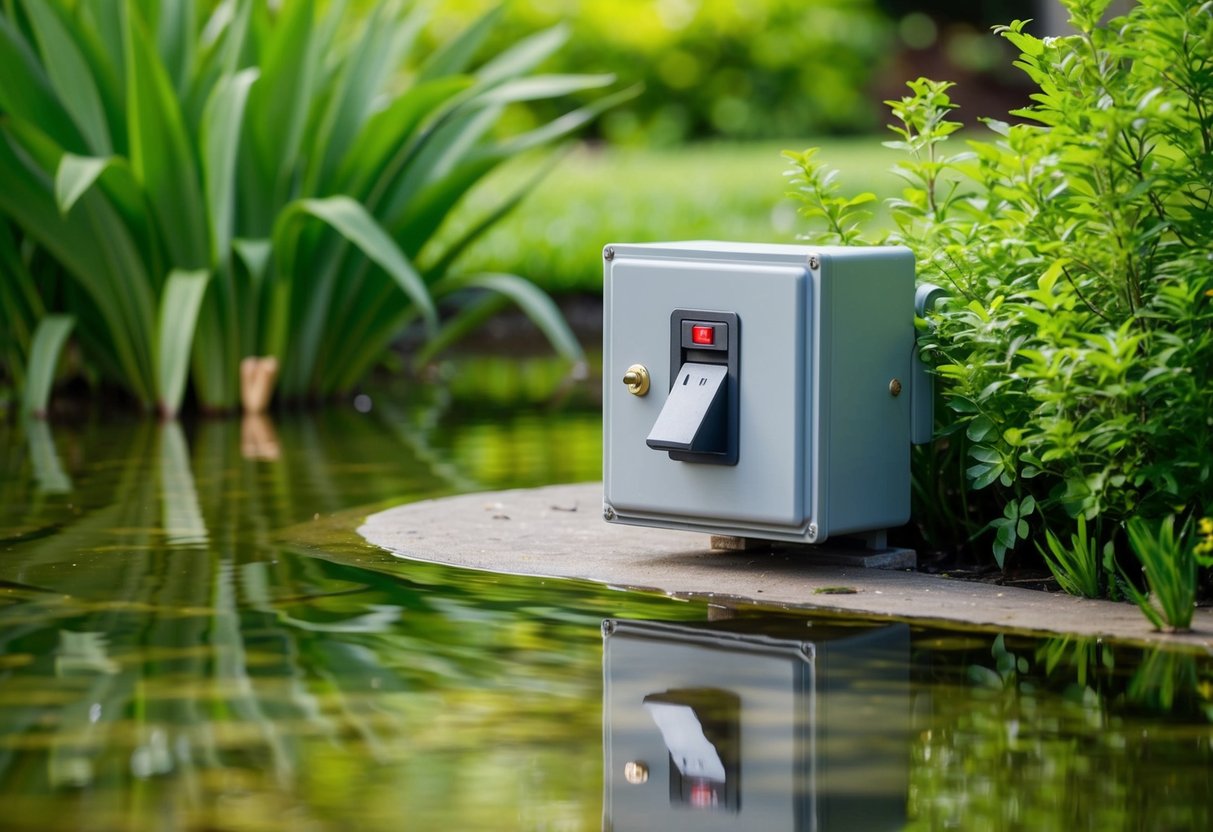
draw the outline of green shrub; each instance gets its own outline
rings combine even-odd
[[[540,0],[512,2],[505,15],[513,28],[526,30],[567,20],[573,31],[570,46],[553,60],[552,72],[605,71],[618,72],[625,83],[643,82],[645,93],[603,119],[603,132],[609,140],[636,144],[669,143],[696,137],[759,138],[858,131],[873,128],[877,114],[865,94],[891,41],[891,25],[872,0],[698,0],[691,2]],[[491,0],[444,0],[443,11],[454,20],[471,18]],[[546,106],[531,110],[546,114]]]
[[[900,138],[889,145],[907,154],[897,171],[908,187],[890,206],[898,228],[880,238],[913,248],[921,278],[948,287],[952,296],[933,313],[922,343],[939,376],[948,410],[942,454],[967,454],[965,473],[971,491],[960,539],[990,531],[999,563],[1037,523],[1063,529],[1079,516],[1113,530],[1131,518],[1194,517],[1213,504],[1213,183],[1213,7],[1172,0],[1144,0],[1123,17],[1099,24],[1108,2],[1066,0],[1077,35],[1042,39],[1027,34],[1021,21],[997,30],[1022,53],[1017,63],[1038,88],[1032,105],[1012,114],[1035,123],[988,123],[996,139],[968,142],[965,152],[950,152],[950,84],[918,79],[907,97],[890,103]],[[808,158],[792,174],[801,187],[818,175],[816,159]],[[840,239],[839,229],[826,230],[818,239]]]
[[[409,320],[419,317],[435,328],[437,300],[449,297],[460,309],[448,332],[462,332],[502,295],[522,305],[567,355],[578,356],[578,347],[547,297],[513,275],[456,275],[450,267],[468,245],[518,202],[520,191],[481,209],[462,236],[431,246],[435,233],[469,189],[506,159],[569,134],[619,99],[610,95],[519,135],[490,135],[506,108],[513,102],[558,98],[610,84],[610,76],[533,74],[568,37],[560,27],[521,40],[479,66],[474,61],[501,14],[491,12],[429,54],[410,61],[426,12],[394,2],[375,3],[356,21],[341,17],[343,5],[311,1],[225,0],[199,15],[192,0],[3,0],[0,11],[0,265],[5,273],[3,328],[12,338],[1,374],[27,385],[37,322],[51,311],[69,313],[89,374],[124,388],[146,407],[176,413],[190,378],[201,406],[229,410],[238,399],[238,362],[247,355],[276,355],[282,366],[278,391],[284,400],[321,397],[348,390],[359,381]]]

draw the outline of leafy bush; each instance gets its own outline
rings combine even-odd
[[[1112,531],[1132,517],[1159,519],[1175,512],[1186,522],[1213,504],[1213,197],[1213,7],[1174,0],[1144,0],[1124,16],[1100,25],[1107,0],[1066,0],[1077,35],[1043,39],[1028,35],[1021,20],[997,31],[1022,52],[1018,64],[1038,88],[1031,106],[1012,113],[1033,123],[988,122],[995,139],[968,141],[966,153],[947,150],[958,123],[950,120],[949,84],[918,79],[907,97],[890,103],[899,139],[889,144],[907,155],[895,171],[908,183],[904,195],[890,204],[898,228],[881,238],[913,248],[921,277],[950,289],[952,297],[933,314],[922,342],[939,375],[950,414],[944,442],[928,454],[967,454],[965,477],[975,495],[967,501],[961,538],[990,530],[999,563],[1037,523],[1062,529],[1082,517]],[[812,186],[821,175],[816,159],[797,157],[793,178],[800,187],[841,205],[847,198]],[[834,227],[817,237],[836,241],[845,235]],[[937,462],[935,470],[960,470]]]
[[[436,327],[436,301],[450,297],[463,306],[450,331],[464,329],[498,299],[478,297],[488,291],[520,303],[567,355],[579,349],[549,300],[515,275],[457,275],[451,268],[468,245],[517,203],[521,190],[483,208],[461,237],[431,246],[435,233],[469,189],[507,158],[568,135],[620,99],[608,95],[520,135],[489,135],[510,103],[563,97],[611,83],[610,76],[533,74],[568,37],[559,26],[523,39],[477,67],[473,61],[501,15],[494,10],[418,62],[408,60],[427,16],[396,2],[374,3],[359,21],[343,19],[339,3],[320,13],[314,1],[223,0],[209,16],[195,14],[192,0],[4,0],[0,8],[0,265],[4,270],[5,374],[28,386],[37,323],[50,312],[70,312],[88,373],[125,389],[146,407],[175,413],[190,377],[202,407],[227,410],[238,402],[238,362],[247,355],[273,355],[282,366],[278,392],[285,399],[321,397],[352,388],[409,320],[419,318]]]
[[[758,138],[858,131],[874,127],[876,114],[865,92],[890,44],[892,28],[873,0],[699,0],[695,2],[531,0],[512,3],[506,13],[514,28],[526,30],[567,19],[574,33],[569,46],[551,64],[557,73],[589,69],[618,72],[625,82],[644,82],[644,94],[603,119],[603,132],[612,142],[671,143],[694,137]],[[490,0],[446,0],[443,11],[455,18],[470,18]]]

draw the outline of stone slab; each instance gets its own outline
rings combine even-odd
[[[806,557],[795,548],[733,551],[711,549],[707,534],[607,524],[602,518],[601,482],[464,495],[402,505],[369,516],[358,531],[370,543],[401,557],[500,573],[586,580],[621,588],[653,590],[680,597],[701,597],[725,604],[753,603],[778,607],[844,611],[871,615],[1051,633],[1069,633],[1150,642],[1162,641],[1213,648],[1213,608],[1197,609],[1191,634],[1154,633],[1138,609],[1130,604],[1077,598],[1069,595],[966,581],[919,573],[826,563]]]

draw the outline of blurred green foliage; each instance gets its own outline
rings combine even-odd
[[[1082,515],[1099,552],[1110,539],[1123,553],[1124,523],[1138,516],[1155,522],[1172,513],[1182,525],[1202,515],[1213,501],[1213,448],[1208,441],[1213,385],[1213,206],[1209,188],[1213,162],[1213,8],[1172,0],[1142,0],[1126,15],[1103,23],[1107,0],[1065,0],[1076,35],[1041,39],[1027,33],[1023,20],[997,30],[1021,54],[1016,62],[1038,90],[1031,106],[1010,113],[1024,123],[987,122],[995,138],[957,146],[950,82],[910,81],[910,94],[888,103],[897,121],[890,147],[905,154],[895,170],[908,187],[889,204],[897,230],[879,230],[868,240],[904,244],[915,252],[919,277],[946,287],[950,296],[932,311],[919,343],[943,381],[941,392],[949,410],[942,437],[928,453],[944,456],[931,465],[920,510],[948,516],[952,540],[988,539],[999,567],[1034,533],[1049,527],[1060,537]],[[823,203],[842,213],[845,196],[813,186],[825,180],[812,155],[794,155],[801,166],[796,178],[812,216],[821,221]],[[860,235],[828,223],[818,242],[857,241]],[[1176,573],[1195,593],[1196,569]],[[1166,543],[1160,552],[1186,551]]]
[[[794,206],[763,184],[787,167],[777,143],[702,143],[674,149],[647,149],[584,145],[563,158],[513,215],[509,216],[468,251],[459,267],[467,271],[510,269],[524,274],[550,293],[600,292],[602,283],[601,246],[613,242],[647,242],[663,240],[722,239],[741,241],[791,242],[795,237],[796,215]],[[869,141],[837,139],[825,143],[831,158],[840,160],[841,178],[848,188],[863,188],[888,197],[896,192],[897,178],[887,171],[896,154]],[[551,160],[528,159],[519,161],[470,197],[470,201],[493,200]],[[457,234],[470,219],[455,218],[447,232]]]
[[[580,350],[549,300],[518,276],[457,274],[449,268],[462,250],[516,204],[529,182],[494,203],[477,202],[475,221],[442,248],[427,244],[471,188],[506,160],[569,135],[621,98],[590,93],[611,83],[611,75],[541,74],[534,71],[568,39],[564,26],[497,43],[488,60],[477,60],[501,13],[495,9],[422,49],[414,48],[432,16],[428,5],[382,1],[360,7],[356,18],[340,2],[236,0],[198,5],[192,1],[4,0],[0,5],[0,334],[0,377],[26,389],[27,409],[44,411],[62,346],[71,330],[83,376],[121,388],[145,408],[175,415],[190,385],[204,410],[230,410],[238,403],[240,359],[270,355],[279,360],[278,397],[290,400],[321,398],[353,389],[410,321],[420,318],[437,331],[436,300],[456,313],[431,342],[443,346],[481,322],[483,310],[507,299],[523,307],[564,355],[579,361]],[[526,130],[495,129],[512,102],[561,99],[552,119]],[[569,103],[572,92],[592,95],[585,107]]]
[[[892,39],[891,25],[872,0],[659,0],[616,0],[612,2],[583,2],[579,0],[516,0],[508,5],[499,43],[506,43],[520,32],[567,20],[573,33],[569,46],[548,65],[553,72],[613,72],[624,82],[643,82],[646,91],[637,99],[607,116],[600,125],[604,136],[614,142],[672,143],[694,137],[756,138],[860,131],[874,126],[878,115],[867,89]],[[490,0],[445,0],[441,24],[456,30],[492,4]],[[531,112],[547,113],[542,105]]]

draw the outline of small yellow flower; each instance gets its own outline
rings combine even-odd
[[[1198,542],[1194,548],[1195,553],[1202,556],[1207,555],[1213,555],[1213,518],[1205,517],[1198,520],[1198,530],[1202,539]]]

